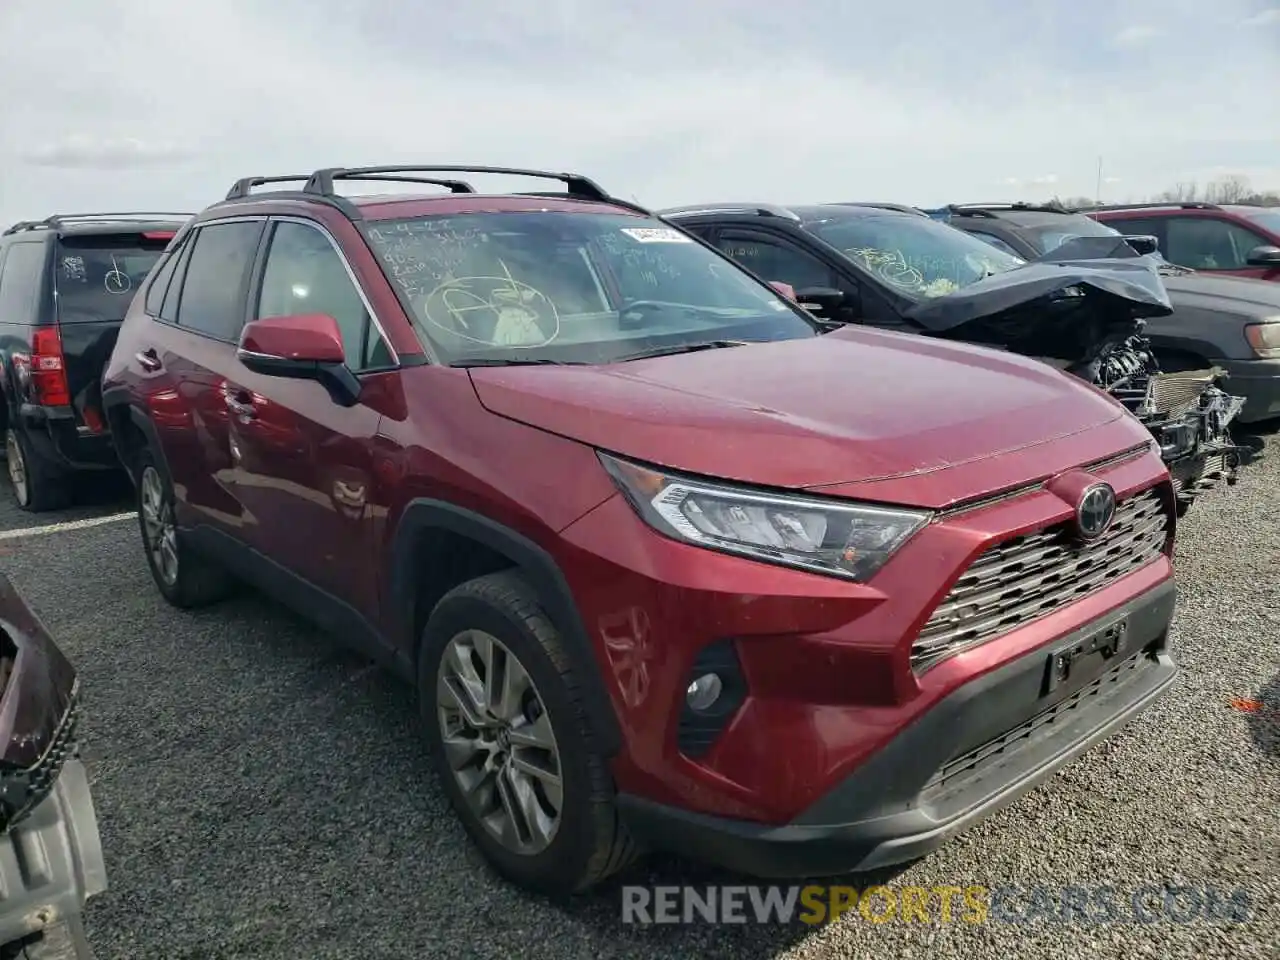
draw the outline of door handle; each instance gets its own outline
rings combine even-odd
[[[135,354],[135,359],[142,368],[148,372],[157,372],[162,369],[163,364],[159,358],[157,351],[153,348],[149,348]]]
[[[257,412],[252,395],[249,391],[234,387],[228,384],[224,384],[223,389],[224,402],[230,412],[244,422],[257,418]]]

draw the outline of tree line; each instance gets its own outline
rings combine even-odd
[[[1139,201],[1160,203],[1201,202],[1224,204],[1250,204],[1269,207],[1280,207],[1280,191],[1263,191],[1254,188],[1247,177],[1233,174],[1221,177],[1204,184],[1189,181],[1176,183],[1164,191]],[[1095,198],[1085,197],[1071,197],[1063,198],[1055,196],[1050,202],[1060,204],[1070,209],[1091,208],[1097,205]]]

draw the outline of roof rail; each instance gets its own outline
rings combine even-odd
[[[193,217],[193,212],[139,212],[56,214],[39,221],[21,221],[10,226],[1,235],[7,235],[19,232],[40,229],[57,229],[65,225],[76,223],[112,222],[145,223],[167,220],[179,219],[185,222]]]
[[[228,191],[224,199],[229,200],[241,199],[250,196],[253,188],[269,184],[288,182],[306,182],[311,174],[301,174],[299,175],[271,176],[245,177],[237,180]]]
[[[851,206],[866,207],[891,211],[928,217],[926,211],[921,208],[910,205],[884,202],[841,201],[834,204],[840,206]]]
[[[699,204],[667,208],[656,212],[663,218],[708,213],[744,213],[797,221],[801,219],[797,214],[783,206],[777,204],[747,202],[743,203]]]
[[[249,177],[238,180],[227,193],[225,200],[236,200],[248,197],[254,187],[275,183],[294,182],[308,183],[313,178],[311,174],[263,177]],[[370,174],[362,176],[353,176],[349,179],[365,181],[382,181],[404,183],[420,183],[445,187],[454,193],[475,193],[471,185],[457,180],[446,180],[420,177],[394,176],[382,174]]]
[[[1149,202],[1099,205],[1078,208],[1073,212],[1141,209],[1188,209],[1221,210],[1221,206],[1217,203],[1194,201],[1166,201],[1164,202]]]
[[[471,186],[460,181],[435,181],[412,177],[389,176],[395,174],[445,173],[477,173],[519,176],[556,180],[565,183],[569,196],[596,201],[616,202],[603,188],[588,178],[577,174],[516,168],[456,165],[435,165],[429,166],[407,165],[403,166],[377,166],[353,168],[326,168],[314,171],[303,188],[303,193],[328,197],[335,197],[334,183],[338,180],[368,180],[373,179],[396,182],[426,182],[449,186],[453,192],[475,193]]]
[[[945,209],[954,214],[977,216],[990,215],[989,211],[1016,211],[1058,213],[1071,213],[1076,211],[1056,201],[1044,203],[1017,202],[970,203],[948,204]]]

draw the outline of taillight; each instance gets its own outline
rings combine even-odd
[[[1269,318],[1269,320],[1259,323],[1247,325],[1244,330],[1247,342],[1259,358],[1280,358],[1280,318]]]
[[[149,231],[141,233],[144,239],[153,240],[171,240],[176,235],[174,231]]]
[[[72,401],[67,379],[60,335],[57,328],[47,327],[34,330],[32,336],[29,369],[33,398],[37,404],[44,406],[70,406]]]

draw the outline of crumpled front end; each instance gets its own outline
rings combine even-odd
[[[1249,461],[1250,451],[1233,443],[1228,427],[1243,407],[1246,399],[1227,394],[1218,385],[1221,369],[1163,373],[1143,332],[1146,318],[1173,312],[1155,260],[1140,256],[1119,237],[1074,241],[1036,261],[971,285],[960,292],[919,304],[906,314],[929,334],[987,344],[1031,356],[1081,378],[1110,393],[1148,427],[1159,446],[1178,491],[1179,514],[1184,513],[1196,496],[1220,482],[1235,483],[1237,467]]]
[[[1197,496],[1224,481],[1229,485],[1236,483],[1238,468],[1248,461],[1251,451],[1234,443],[1228,427],[1245,405],[1245,398],[1229,395],[1217,385],[1224,372],[1218,368],[1162,373],[1145,337],[1134,335],[1111,345],[1092,361],[1068,368],[1068,372],[1081,376],[1110,393],[1147,426],[1159,446],[1174,483],[1180,513],[1185,513]]]

